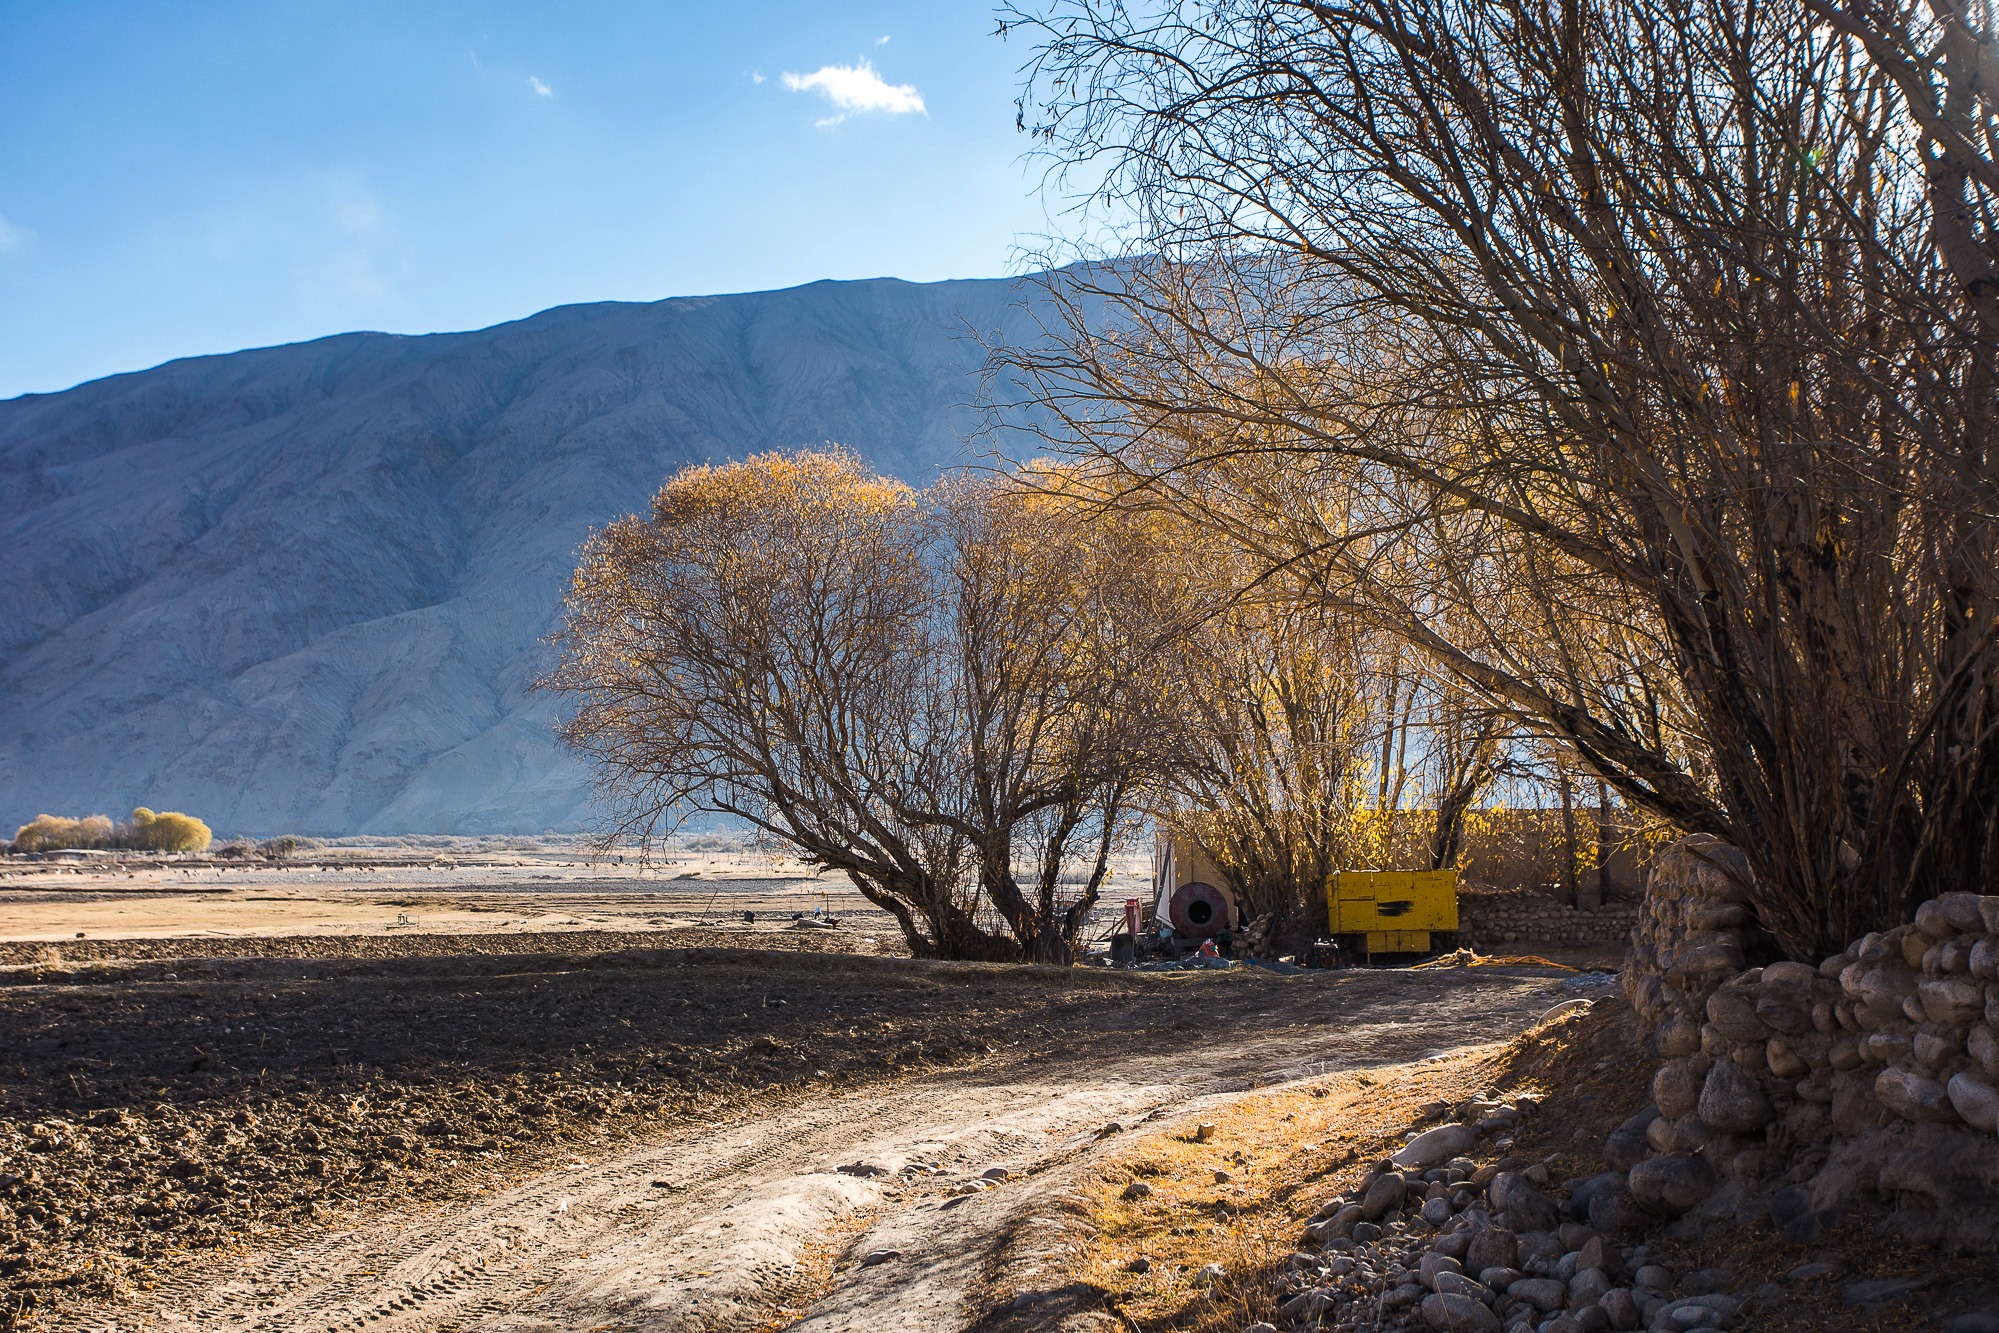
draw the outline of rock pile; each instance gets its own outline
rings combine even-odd
[[[1280,1292],[1280,1313],[1289,1325],[1351,1330],[1405,1328],[1561,1333],[1643,1329],[1674,1333],[1735,1328],[1748,1303],[1717,1291],[1728,1275],[1706,1274],[1677,1279],[1644,1245],[1626,1245],[1593,1223],[1595,1197],[1606,1183],[1602,1177],[1566,1191],[1553,1187],[1548,1165],[1500,1155],[1520,1119],[1536,1110],[1531,1098],[1509,1105],[1473,1101],[1453,1110],[1473,1123],[1449,1123],[1417,1136],[1390,1158],[1375,1163],[1354,1192],[1327,1200],[1308,1225]]]
[[[1711,839],[1689,838],[1658,857],[1625,976],[1626,993],[1657,1044],[1661,1062],[1652,1086],[1654,1106],[1606,1145],[1610,1162],[1629,1169],[1627,1189],[1639,1203],[1670,1215],[1698,1211],[1695,1223],[1768,1212],[1794,1241],[1816,1237],[1839,1208],[1870,1192],[1897,1209],[1902,1230],[1913,1238],[1989,1247],[1999,1234],[1999,898],[1955,893],[1923,904],[1914,922],[1867,936],[1815,967],[1788,961],[1763,962],[1771,947],[1746,910],[1748,871],[1737,852]]]
[[[1773,955],[1771,939],[1753,921],[1746,904],[1752,880],[1745,857],[1736,849],[1708,835],[1692,835],[1663,850],[1653,861],[1645,895],[1634,924],[1623,978],[1626,994],[1644,1025],[1662,1041],[1683,1045],[1704,1019],[1706,1000],[1726,979]]]
[[[1538,893],[1468,890],[1460,894],[1458,943],[1485,953],[1505,952],[1507,946],[1526,944],[1586,946],[1627,944],[1640,909],[1634,904],[1613,903],[1585,912]]]
[[[1716,839],[1692,836],[1656,857],[1622,983],[1660,1055],[1651,1104],[1610,1133],[1602,1152],[1610,1171],[1556,1184],[1548,1162],[1508,1156],[1514,1124],[1536,1109],[1532,1100],[1450,1108],[1461,1122],[1424,1132],[1315,1214],[1283,1282],[1281,1313],[1290,1326],[1361,1330],[1426,1327],[1487,1333],[1598,1333],[1605,1329],[1692,1333],[1741,1327],[1786,1296],[1776,1283],[1730,1295],[1731,1275],[1716,1269],[1674,1275],[1640,1239],[1657,1229],[1686,1238],[1724,1221],[1774,1227],[1795,1243],[1815,1241],[1859,1195],[1876,1194],[1907,1238],[1989,1249],[1999,1240],[1999,896],[1949,895],[1924,905],[1912,923],[1866,937],[1817,967],[1781,960],[1749,910],[1750,875],[1744,857]],[[1857,1309],[1906,1296],[1920,1278],[1854,1283],[1844,1296]],[[1808,1263],[1789,1275],[1801,1281],[1832,1270]]]

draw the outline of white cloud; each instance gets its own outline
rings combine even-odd
[[[888,85],[865,59],[850,66],[828,65],[806,75],[787,72],[782,75],[783,86],[795,92],[816,91],[827,97],[839,113],[816,122],[821,128],[839,124],[850,114],[879,111],[892,115],[927,113],[923,98],[913,85]]]
[[[759,71],[753,71],[750,76],[754,84],[760,85],[766,82],[766,76]]]
[[[31,230],[11,223],[4,215],[0,215],[0,254],[8,254],[26,249],[35,240],[35,233]]]
[[[890,42],[891,38],[888,34],[876,38],[875,45],[878,47],[884,46]]]
[[[527,80],[529,86],[535,94],[541,97],[553,97],[553,89],[536,76],[529,76]]]

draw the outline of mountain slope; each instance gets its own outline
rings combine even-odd
[[[198,813],[220,829],[255,832],[536,831],[588,822],[584,774],[550,735],[555,701],[529,693],[577,546],[591,527],[642,507],[667,474],[684,464],[837,440],[912,482],[964,457],[983,352],[974,336],[1031,337],[1019,286],[1002,280],[918,285],[879,279],[748,295],[567,307],[480,332],[412,337],[368,333],[178,362],[57,393],[0,401],[0,821],[7,829],[41,810],[120,813],[137,802]]]

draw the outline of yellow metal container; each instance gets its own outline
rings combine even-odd
[[[1368,953],[1426,952],[1431,946],[1430,932],[1457,930],[1458,924],[1456,870],[1418,872],[1341,872],[1328,877],[1327,892],[1329,928],[1332,935],[1364,935]]]

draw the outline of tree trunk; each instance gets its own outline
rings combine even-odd
[[[1576,829],[1574,816],[1571,778],[1565,766],[1557,770],[1563,825],[1562,888],[1565,900],[1572,906],[1578,904],[1579,888],[1576,867]]]
[[[1595,888],[1584,905],[1590,910],[1599,910],[1609,896],[1611,878],[1610,863],[1614,842],[1614,832],[1611,826],[1608,788],[1600,779],[1597,783],[1596,860]]]

